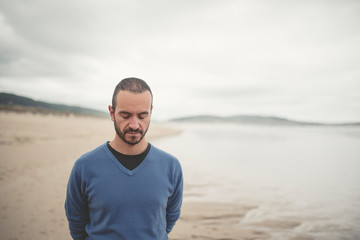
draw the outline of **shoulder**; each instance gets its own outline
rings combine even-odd
[[[95,164],[98,163],[101,158],[102,160],[107,153],[106,150],[106,143],[105,143],[90,151],[86,153],[81,156],[75,161],[74,168],[76,169],[80,169],[85,167],[97,165]]]
[[[153,145],[151,145],[151,149],[150,151],[151,157],[155,159],[160,162],[160,163],[165,165],[170,166],[177,168],[181,168],[180,162],[179,162],[178,158],[167,152],[158,148]]]
[[[151,148],[150,153],[158,158],[165,159],[169,161],[178,161],[178,159],[176,157],[169,153],[156,147],[153,145],[151,145]]]

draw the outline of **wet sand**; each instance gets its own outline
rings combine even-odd
[[[112,139],[114,135],[113,124],[110,119],[83,117],[24,114],[0,112],[0,197],[0,225],[1,239],[7,240],[24,239],[70,239],[64,208],[65,194],[68,177],[74,162],[79,156],[105,142]],[[259,206],[233,203],[209,202],[189,202],[186,197],[192,195],[192,179],[187,179],[184,191],[185,198],[181,217],[170,236],[172,240],[198,239],[269,239],[268,232],[259,230],[259,226],[253,229],[251,225],[239,225],[243,218],[252,210]],[[153,122],[147,136],[149,141],[180,133],[179,130]],[[301,223],[294,221],[275,221],[258,222],[263,228],[292,229]],[[298,236],[292,240],[309,239],[304,236]],[[187,164],[183,165],[183,172],[187,171]]]

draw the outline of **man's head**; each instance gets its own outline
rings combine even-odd
[[[141,93],[147,91],[149,91],[151,95],[152,99],[151,100],[151,107],[153,103],[153,97],[152,92],[150,88],[146,82],[138,78],[126,78],[119,82],[114,91],[112,101],[112,105],[115,110],[116,106],[116,99],[118,92],[122,90],[124,91],[128,91],[134,93]]]
[[[112,100],[112,106],[109,106],[109,110],[114,124],[117,135],[122,141],[130,145],[135,145],[142,141],[149,127],[152,109],[152,93],[150,88],[145,81],[137,78],[125,78],[116,86]]]

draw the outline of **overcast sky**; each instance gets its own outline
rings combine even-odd
[[[106,111],[115,85],[123,78],[132,76],[141,78],[148,82],[154,93],[154,119],[162,120],[174,117],[198,114],[230,115],[241,114],[274,115],[298,120],[335,122],[360,120],[360,0],[343,0],[339,1],[323,0],[294,1],[288,0],[175,0],[140,1],[136,0],[76,0],[55,1],[45,0],[0,0],[0,91],[13,93],[49,102],[83,106]]]

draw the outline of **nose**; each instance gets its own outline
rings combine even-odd
[[[129,126],[131,129],[136,130],[139,128],[139,124],[136,118],[133,118],[130,123]]]

